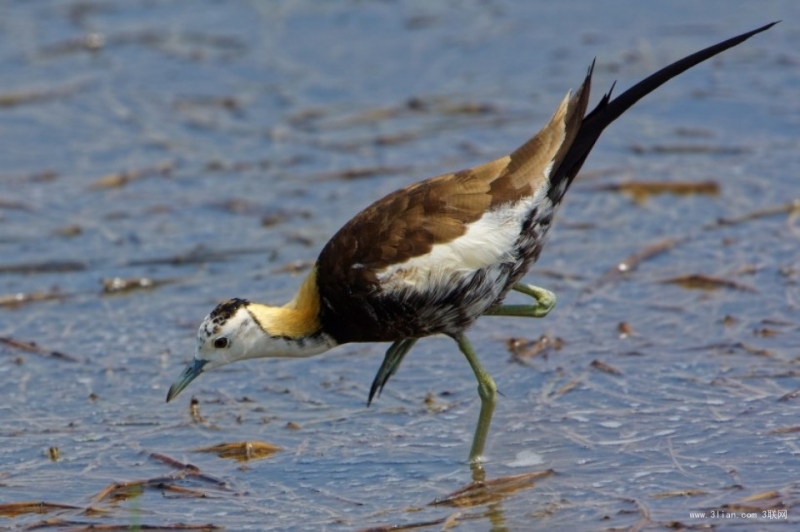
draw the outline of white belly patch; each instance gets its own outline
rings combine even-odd
[[[537,194],[532,197],[526,198],[516,203],[503,205],[488,212],[479,219],[469,225],[465,234],[449,242],[434,245],[429,253],[408,260],[402,263],[389,266],[376,274],[383,290],[391,291],[411,288],[420,291],[435,290],[444,284],[450,284],[456,278],[467,276],[473,272],[506,263],[514,263],[519,259],[515,252],[515,245],[520,235],[523,223],[537,204],[550,201],[541,194]]]

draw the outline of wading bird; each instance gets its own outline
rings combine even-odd
[[[174,398],[201,373],[238,360],[265,357],[308,357],[350,342],[392,342],[372,384],[368,402],[381,390],[418,339],[440,333],[453,338],[477,377],[481,407],[469,457],[472,463],[480,463],[495,403],[496,387],[464,333],[481,315],[543,317],[555,305],[555,296],[546,290],[520,282],[530,265],[538,258],[554,212],[604,129],[644,96],[686,70],[772,27],[775,22],[694,53],[651,75],[612,100],[610,90],[587,115],[593,63],[578,91],[565,97],[548,123],[533,137],[509,155],[474,168],[440,176],[407,186],[373,203],[344,225],[328,242],[294,298],[284,306],[274,307],[233,298],[217,306],[203,321],[198,332],[195,358],[169,389],[167,402]],[[505,296],[511,289],[533,297],[534,305],[502,305]]]

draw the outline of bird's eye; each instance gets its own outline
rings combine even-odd
[[[213,344],[215,348],[220,349],[226,348],[230,345],[229,344],[228,338],[224,337],[220,337],[215,340]]]

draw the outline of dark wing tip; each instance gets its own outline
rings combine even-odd
[[[376,394],[380,395],[385,385],[391,376],[396,372],[405,356],[418,340],[414,338],[408,338],[395,341],[387,350],[383,361],[371,385],[367,403],[368,407]]]
[[[376,394],[380,395],[380,391],[382,391],[383,386],[387,380],[383,380],[383,382],[380,382],[380,374],[378,374],[373,380],[372,384],[371,384],[369,393],[368,397],[367,406],[368,408],[370,406]]]

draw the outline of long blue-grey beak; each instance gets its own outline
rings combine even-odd
[[[167,395],[166,402],[170,402],[174,398],[194,380],[198,376],[202,373],[204,367],[208,361],[199,359],[194,359],[186,368],[182,373],[172,384]]]

